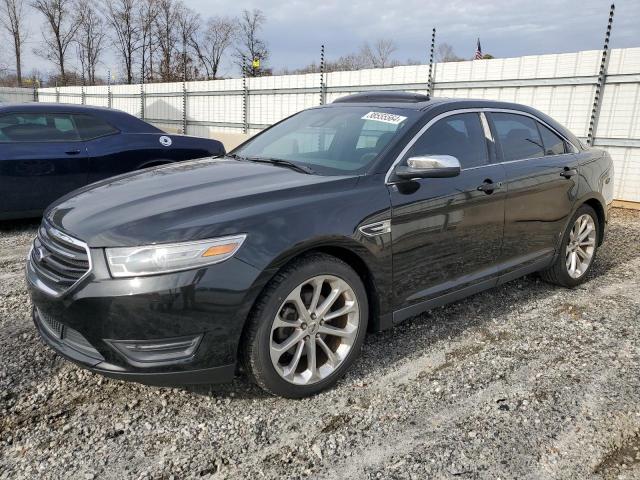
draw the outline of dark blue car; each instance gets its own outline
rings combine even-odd
[[[135,170],[185,160],[225,154],[224,146],[219,141],[195,137],[169,134],[143,121],[121,111],[80,105],[32,103],[0,106],[0,219],[21,218],[39,216],[50,203],[72,190],[102,179]]]

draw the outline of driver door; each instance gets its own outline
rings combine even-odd
[[[461,175],[449,178],[429,178],[413,180],[395,180],[388,186],[392,204],[393,280],[396,309],[400,310],[393,320],[400,320],[428,308],[429,301],[458,291],[467,292],[476,288],[493,286],[497,282],[496,263],[500,256],[503,237],[506,190],[504,186],[505,172],[501,165],[492,163],[495,153],[490,131],[482,114],[473,112],[447,115],[435,122],[404,150],[400,165],[405,165],[409,157],[436,155],[452,155],[461,163]]]

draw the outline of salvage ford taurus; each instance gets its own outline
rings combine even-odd
[[[51,202],[77,188],[108,177],[143,168],[179,161],[224,154],[224,146],[216,140],[169,134],[139,119],[121,111],[80,105],[30,103],[30,104],[0,106],[0,190],[2,197],[0,204],[0,219],[38,217]]]
[[[224,158],[198,160],[125,175],[77,191],[48,208],[28,259],[27,276],[34,307],[34,321],[43,339],[60,354],[85,367],[108,376],[154,384],[207,383],[230,380],[240,365],[257,384],[276,395],[295,398],[312,395],[334,384],[356,359],[367,331],[379,331],[426,310],[534,272],[559,285],[574,287],[586,279],[604,235],[612,196],[612,161],[605,152],[585,147],[576,137],[545,114],[521,105],[490,101],[429,99],[421,95],[389,92],[360,94],[299,113],[262,132]]]

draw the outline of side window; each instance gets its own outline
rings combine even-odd
[[[0,142],[16,143],[21,142],[58,142],[75,141],[79,140],[79,136],[76,130],[70,115],[64,114],[33,114],[14,113],[0,116]]]
[[[523,115],[502,113],[491,113],[491,115],[502,150],[505,161],[519,160],[544,156],[544,148],[535,121],[531,118]]]
[[[455,157],[460,161],[462,168],[469,168],[489,164],[487,145],[483,128],[478,113],[465,113],[452,115],[440,120],[430,127],[425,132],[410,149],[405,158],[417,156],[440,155],[450,155]]]
[[[119,132],[118,130],[105,121],[92,115],[81,114],[73,116],[81,137],[84,140],[89,140],[104,136],[111,135]]]
[[[566,153],[565,143],[564,140],[555,133],[545,126],[539,123],[538,124],[539,130],[541,134],[543,144],[545,148],[545,155],[558,155]]]

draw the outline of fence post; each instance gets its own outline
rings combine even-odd
[[[112,71],[108,70],[107,79],[107,98],[108,108],[112,108],[112,102],[111,83],[111,72]]]
[[[36,81],[36,77],[34,75],[33,80],[33,102],[38,102],[38,90]]]
[[[59,103],[60,101],[60,94],[58,85],[56,80],[56,91],[55,95],[56,99],[56,103]]]
[[[324,105],[326,102],[325,79],[324,81],[325,65],[325,46],[321,44],[320,67],[320,105]]]
[[[609,62],[609,44],[615,8],[615,4],[611,3],[610,12],[608,22],[602,54],[600,68],[596,86],[593,105],[589,125],[587,140],[587,143],[590,147],[594,145],[601,108]]]
[[[85,77],[83,72],[82,76],[81,95],[81,104],[84,105],[86,104],[86,100],[85,83]]]
[[[427,94],[428,98],[432,98],[434,87],[434,73],[435,75],[433,59],[434,60],[435,41],[436,29],[435,26],[432,31],[432,35],[430,51],[429,64],[429,69],[427,90]]]
[[[182,124],[182,133],[186,135],[187,133],[187,94],[186,81],[183,81],[182,103],[183,108],[182,109],[183,113]]]
[[[246,61],[245,57],[242,57],[242,69],[243,91],[243,133],[247,134],[249,131],[249,119],[248,115],[249,103],[249,94],[247,78],[246,73]]]
[[[143,121],[145,118],[145,101],[144,80],[144,60],[142,63],[141,72],[140,93],[140,116]]]

